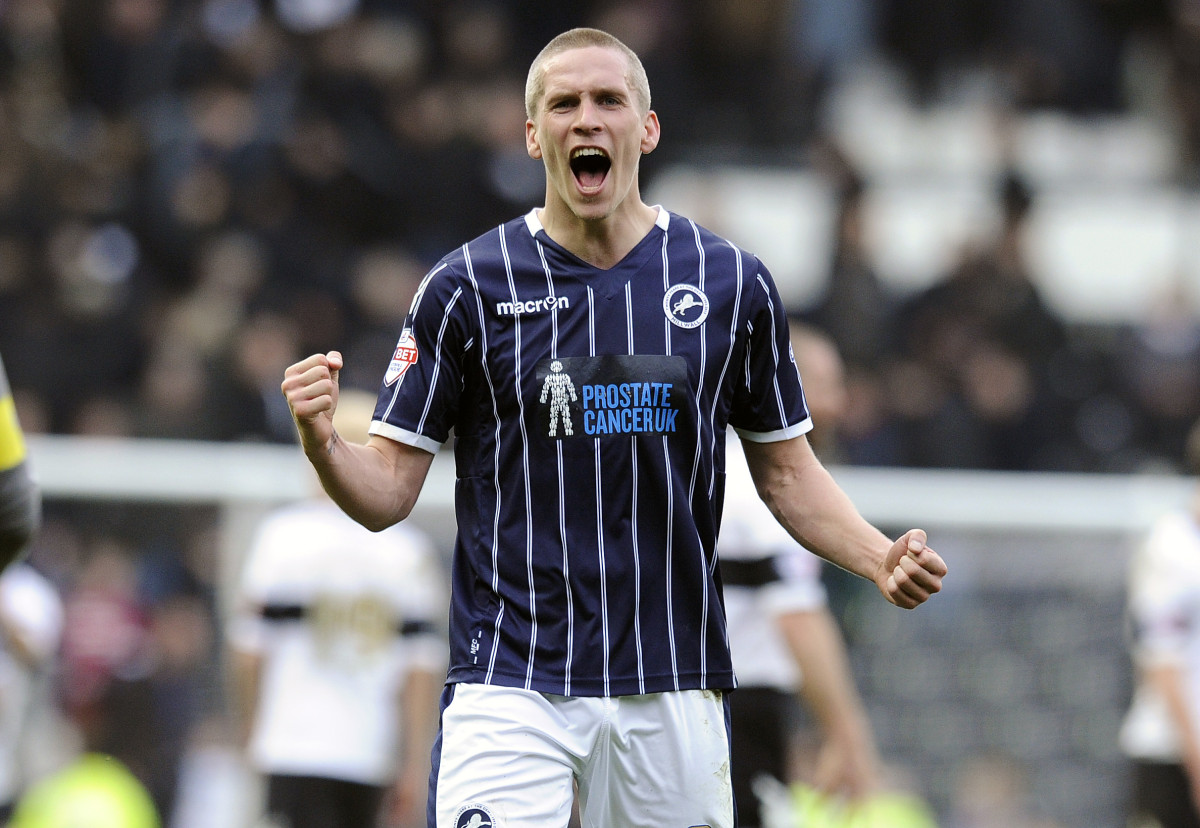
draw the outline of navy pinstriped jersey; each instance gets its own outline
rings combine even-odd
[[[426,276],[413,303],[382,386],[371,432],[434,452],[454,433],[458,533],[453,564],[449,680],[507,685],[565,695],[615,695],[734,686],[714,550],[723,496],[724,439],[727,423],[752,440],[786,439],[812,427],[789,345],[785,313],[769,273],[757,259],[680,216],[661,210],[656,226],[621,263],[606,272],[592,267],[549,239],[533,212],[478,238],[447,256]]]

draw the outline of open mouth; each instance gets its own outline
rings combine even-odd
[[[589,191],[594,191],[602,185],[611,166],[611,161],[606,152],[600,148],[588,147],[574,150],[571,154],[570,165],[573,174],[582,189]]]

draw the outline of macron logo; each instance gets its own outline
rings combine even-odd
[[[516,316],[531,313],[537,313],[561,309],[568,309],[570,305],[568,297],[559,297],[549,296],[544,298],[526,301],[498,302],[496,306],[496,314],[503,316]]]

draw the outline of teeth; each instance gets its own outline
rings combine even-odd
[[[587,156],[595,156],[606,157],[606,153],[602,150],[597,148],[579,148],[572,152],[571,159]]]

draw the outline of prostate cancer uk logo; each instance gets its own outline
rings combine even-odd
[[[542,434],[552,439],[609,437],[674,434],[682,428],[679,416],[690,395],[686,360],[677,356],[608,355],[544,360],[537,366],[537,427]]]
[[[410,328],[405,328],[401,334],[392,358],[386,371],[384,381],[388,386],[394,383],[418,360],[418,349]]]

